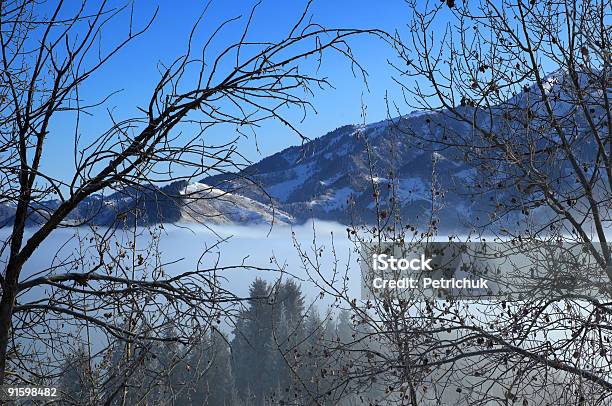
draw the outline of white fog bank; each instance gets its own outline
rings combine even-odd
[[[322,274],[332,273],[335,265],[345,273],[347,264],[350,268],[350,289],[354,297],[359,296],[359,269],[354,251],[355,246],[347,237],[346,226],[331,222],[316,221],[297,226],[268,226],[264,225],[250,226],[224,225],[205,226],[192,224],[186,225],[165,224],[159,234],[159,255],[167,273],[172,275],[204,268],[243,265],[259,268],[272,268],[276,271],[265,271],[240,267],[218,273],[223,279],[223,287],[240,296],[247,296],[250,284],[258,277],[271,282],[276,281],[280,276],[284,279],[293,278],[299,282],[307,299],[313,299],[319,295],[320,290],[311,282],[308,274],[304,269],[294,242],[294,238],[313,257],[313,238],[316,234],[316,243],[319,250]],[[39,273],[48,273],[47,269],[72,256],[77,258],[81,249],[75,234],[85,241],[92,232],[87,228],[73,229],[58,229],[44,242],[26,264],[23,276],[32,276]],[[151,241],[150,233],[143,229],[137,231],[137,248],[147,247]],[[133,231],[116,231],[117,238],[129,241],[133,238]],[[10,237],[10,228],[0,229],[0,240],[4,242]],[[27,230],[25,238],[29,238],[36,229],[32,228]],[[53,272],[66,272],[70,270],[59,268]],[[6,253],[0,259],[5,264]],[[105,230],[98,229],[99,234]],[[335,263],[332,245],[335,252]],[[207,249],[207,254],[202,256]]]

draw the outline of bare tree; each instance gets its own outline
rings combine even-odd
[[[569,283],[574,290],[550,291],[547,296],[525,289],[521,300],[441,300],[388,292],[370,299],[353,297],[347,285],[348,271],[335,267],[333,283],[313,251],[299,247],[303,261],[325,294],[336,298],[338,305],[351,311],[358,339],[335,349],[359,354],[345,376],[357,389],[376,384],[384,386],[388,399],[402,404],[609,404],[612,387],[610,360],[610,290],[612,257],[609,244],[612,136],[610,26],[612,7],[610,1],[481,1],[475,2],[406,2],[411,12],[407,36],[397,34],[395,45],[401,62],[392,62],[399,74],[396,79],[409,106],[426,112],[426,126],[413,128],[398,106],[391,107],[390,125],[414,146],[473,168],[465,198],[475,202],[472,213],[465,220],[468,241],[495,241],[509,251],[518,250],[528,257],[535,247],[547,246],[566,261],[539,262],[530,275],[535,284]],[[458,235],[441,236],[434,225],[444,226],[444,216],[413,226],[397,221],[400,211],[391,204],[374,227],[353,227],[348,230],[360,249],[363,241],[373,246],[383,241],[426,247],[430,236],[457,241]],[[440,195],[458,193],[448,181]],[[586,255],[567,255],[569,245]],[[365,342],[370,345],[356,352],[356,344]],[[374,186],[373,195],[378,206],[379,193]],[[529,279],[529,269],[519,269]]]
[[[432,116],[429,134],[410,132],[412,136],[431,142],[439,151],[447,150],[478,169],[476,193],[485,199],[497,192],[494,210],[478,226],[489,226],[520,210],[527,217],[539,208],[538,215],[520,221],[528,225],[531,234],[553,230],[567,234],[584,243],[609,278],[610,254],[605,231],[610,220],[608,211],[610,187],[609,173],[611,132],[609,26],[606,22],[611,12],[609,2],[504,2],[499,5],[484,1],[465,8],[450,2],[426,10],[410,2],[413,13],[410,48],[398,48],[408,68],[400,70],[407,75],[426,79],[423,85],[404,89],[414,95],[419,107],[444,112],[441,116]],[[431,29],[444,21],[448,23],[443,35],[436,37]],[[437,131],[445,118],[460,124],[459,129],[448,124]],[[451,19],[446,21],[441,14],[450,7]]]
[[[254,131],[264,119],[278,120],[303,138],[297,127],[284,115],[287,109],[301,109],[305,114],[313,107],[308,98],[316,87],[325,88],[330,83],[317,72],[326,52],[336,52],[346,57],[354,72],[365,78],[365,72],[352,55],[347,39],[358,34],[381,34],[375,31],[324,28],[310,21],[309,3],[283,39],[254,43],[248,40],[257,5],[247,17],[224,20],[205,42],[196,41],[197,22],[186,41],[184,54],[167,64],[160,64],[160,77],[148,99],[139,107],[140,116],[118,119],[109,112],[106,132],[81,138],[81,118],[108,105],[111,94],[99,101],[84,100],[80,95],[97,72],[153,24],[155,14],[144,22],[132,2],[118,8],[107,3],[50,1],[3,1],[0,7],[1,82],[0,87],[0,203],[14,208],[10,237],[3,243],[0,312],[0,383],[36,381],[45,377],[63,362],[50,356],[51,349],[83,334],[91,340],[91,330],[125,343],[126,360],[118,373],[126,378],[147,355],[152,341],[189,341],[195,329],[209,329],[239,299],[219,285],[217,261],[202,259],[199,267],[169,276],[155,248],[164,227],[154,227],[149,231],[138,228],[139,205],[134,206],[126,213],[118,213],[113,227],[78,229],[75,235],[80,250],[61,256],[32,275],[24,275],[24,267],[45,241],[59,229],[87,225],[100,208],[75,215],[75,210],[94,195],[127,190],[154,191],[167,182],[238,169],[242,159],[234,143],[218,145],[204,143],[202,136],[218,125],[234,125],[242,132]],[[74,127],[74,136],[70,141],[74,154],[74,173],[71,179],[56,179],[40,165],[46,153],[46,140],[67,134],[54,134],[53,127],[59,120],[69,120]],[[111,23],[122,17],[129,21],[124,39],[107,48],[99,40]],[[213,55],[212,44],[221,40],[227,25],[243,24],[242,36]],[[126,389],[120,384],[107,397],[108,403]],[[139,246],[139,234],[150,233],[148,246]],[[169,319],[173,322],[172,334],[163,334]],[[107,355],[108,347],[94,350],[100,356]]]

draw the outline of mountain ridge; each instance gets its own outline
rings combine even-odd
[[[407,224],[429,223],[443,217],[446,228],[465,228],[467,220],[490,214],[494,205],[512,200],[509,191],[500,189],[488,194],[481,191],[482,173],[478,173],[460,149],[433,147],[443,143],[448,133],[460,134],[469,140],[473,125],[457,119],[450,110],[439,109],[431,111],[417,111],[398,117],[363,125],[347,124],[298,146],[292,146],[262,159],[237,173],[216,174],[190,184],[184,181],[177,181],[162,187],[126,188],[107,196],[97,195],[88,197],[69,216],[66,224],[112,225],[118,221],[130,224],[181,223],[271,223],[284,224],[301,223],[313,217],[348,224],[373,224],[382,216],[397,215]],[[534,84],[491,109],[492,114],[463,101],[455,110],[473,118],[478,126],[506,131],[509,137],[520,137],[534,114],[543,109],[539,87]],[[572,124],[581,120],[579,112],[571,109],[571,86],[567,86],[568,74],[556,71],[544,77],[544,90],[552,99],[561,124]],[[28,221],[30,225],[39,224],[59,205],[59,201],[45,201],[32,208]],[[14,207],[0,203],[0,225],[10,225]],[[564,172],[565,168],[559,163],[553,170]],[[596,101],[597,93],[587,92]],[[582,154],[582,147],[578,144],[576,152]]]

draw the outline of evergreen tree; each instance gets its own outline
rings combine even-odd
[[[355,331],[350,317],[350,313],[346,310],[341,310],[338,316],[338,320],[336,330],[336,337],[339,342],[344,344],[348,344],[355,340]]]
[[[127,355],[126,346],[125,342],[117,340],[113,344],[109,350],[110,352],[109,361],[105,368],[106,376],[108,382],[105,388],[104,399],[112,399],[111,405],[120,405],[124,396],[127,404],[137,399],[136,390],[136,382],[143,382],[145,379],[142,368],[136,368],[133,357]]]
[[[175,328],[172,322],[167,322],[163,337],[169,341],[162,341],[153,347],[153,352],[155,350],[153,368],[145,369],[146,381],[150,386],[143,385],[143,390],[147,392],[140,396],[146,396],[152,403],[157,404],[172,403],[172,400],[180,398],[183,393],[187,391],[187,387],[191,382],[191,378],[186,360],[186,351],[184,347],[170,338],[177,336]]]
[[[275,370],[278,390],[275,401],[291,403],[304,396],[304,384],[299,375],[301,364],[303,358],[301,345],[304,339],[304,299],[299,285],[291,279],[278,285],[275,297],[274,316],[273,314],[275,344],[277,348],[275,352]]]
[[[273,361],[274,349],[272,330],[272,305],[269,300],[270,290],[266,282],[258,278],[252,284],[250,290],[250,298],[247,308],[241,313],[236,325],[232,342],[232,366],[235,373],[236,388],[241,399],[257,405],[262,405],[266,395],[273,392],[275,388],[275,366]]]
[[[95,389],[99,384],[99,378],[97,369],[90,364],[89,360],[90,358],[84,347],[79,347],[76,352],[65,360],[60,378],[59,385],[63,400],[68,404],[87,405],[94,404],[96,396]]]
[[[327,368],[329,361],[325,347],[325,334],[328,323],[324,323],[321,319],[317,310],[313,309],[307,315],[305,321],[305,339],[302,346],[303,360],[300,370],[300,379],[307,385],[303,399],[308,403],[315,403],[316,399],[320,405],[328,397],[329,385],[328,380],[322,377],[321,370]]]
[[[182,395],[180,404],[201,405],[205,404],[216,405],[236,405],[235,389],[230,360],[230,349],[224,335],[216,330],[213,330],[209,337],[206,337],[195,346],[190,355],[188,362],[192,384],[191,388]]]
[[[264,280],[258,279],[253,282],[249,293],[253,299],[249,300],[247,309],[242,312],[236,326],[232,343],[232,361],[237,391],[243,401],[251,401],[256,405],[267,403],[277,404],[282,403],[295,403],[297,399],[305,395],[304,384],[299,376],[303,367],[303,343],[305,336],[304,319],[304,299],[299,285],[290,280],[271,288]]]

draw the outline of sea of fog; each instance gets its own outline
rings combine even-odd
[[[260,268],[272,268],[270,271],[239,267],[217,273],[224,287],[240,297],[247,297],[250,284],[258,277],[270,282],[292,278],[300,284],[307,301],[318,299],[321,289],[315,285],[322,282],[321,278],[333,275],[335,268],[341,273],[349,275],[349,287],[352,297],[359,297],[360,272],[354,245],[347,237],[346,226],[337,223],[318,221],[312,221],[299,226],[259,225],[250,226],[222,225],[205,226],[190,224],[175,225],[171,224],[164,225],[162,229],[155,232],[159,237],[158,251],[166,272],[171,275],[217,266],[222,267],[244,265]],[[82,241],[87,245],[91,231],[86,227],[57,229],[44,242],[26,264],[21,279],[48,273],[48,268],[57,265],[70,258],[92,254],[84,253]],[[136,237],[137,248],[149,247],[152,235],[144,228],[135,231],[115,231],[115,237],[125,243]],[[295,245],[296,240],[311,259],[316,257],[319,262],[320,275],[310,266],[305,268]],[[0,241],[6,241],[10,235],[10,228],[0,229]],[[62,273],[70,270],[59,267],[51,272]],[[25,239],[29,238],[36,229],[27,229]],[[98,229],[97,233],[103,233],[105,229]],[[326,306],[324,297],[322,306]],[[0,260],[4,261],[5,255]]]
[[[174,275],[216,265],[220,267],[240,265],[276,269],[264,271],[240,267],[220,273],[222,286],[238,296],[247,297],[251,283],[258,277],[271,282],[292,278],[300,284],[308,307],[314,305],[322,314],[326,312],[333,299],[329,294],[320,298],[321,289],[316,285],[333,278],[335,269],[339,273],[336,278],[348,275],[348,296],[359,300],[361,275],[355,244],[348,239],[346,226],[336,223],[316,221],[297,226],[249,226],[217,225],[209,227],[192,225],[164,225],[159,234],[159,254],[168,274]],[[42,273],[47,273],[50,266],[56,265],[68,258],[81,256],[83,247],[78,241],[86,241],[91,232],[88,228],[57,229],[41,246],[26,264],[21,280]],[[490,307],[485,301],[476,304],[458,303],[458,307],[464,315],[476,315],[475,323],[486,323],[502,311],[499,307]],[[312,267],[304,268],[294,242],[299,243],[313,262],[318,261],[320,273],[314,273]],[[151,237],[147,229],[138,229],[137,250],[148,246]],[[546,339],[551,340],[562,339],[568,332],[560,329],[549,334]],[[122,239],[124,243],[133,238],[133,232],[117,232],[117,238]],[[0,229],[0,240],[6,241],[10,234],[10,229]],[[34,289],[27,296],[28,301],[37,299]],[[232,327],[224,323],[221,328],[230,334]],[[36,229],[29,229],[25,237],[29,238]],[[454,333],[450,339],[459,339],[459,333]],[[66,272],[66,269],[58,268],[55,272]],[[5,255],[0,257],[0,262],[5,260]],[[201,255],[209,249],[208,255]]]
[[[338,223],[314,220],[301,225],[253,225],[249,226],[225,225],[167,224],[146,229],[128,230],[115,230],[113,237],[124,246],[135,239],[137,251],[147,254],[154,250],[158,255],[166,273],[171,276],[203,269],[231,267],[216,273],[221,287],[239,297],[248,297],[249,288],[256,278],[261,278],[271,283],[281,280],[292,279],[299,283],[307,302],[317,301],[317,307],[321,310],[329,305],[333,299],[330,295],[321,295],[321,285],[328,291],[330,287],[324,285],[333,281],[333,288],[342,289],[345,283],[350,299],[361,297],[361,272],[355,243],[348,239],[346,226]],[[22,273],[20,281],[37,276],[74,271],[70,267],[60,265],[80,257],[89,258],[92,264],[98,256],[94,249],[96,242],[89,241],[93,231],[86,227],[57,229],[46,239],[27,262]],[[10,235],[10,228],[2,228],[0,232],[0,241],[6,241]],[[305,265],[296,244],[308,255],[309,264]],[[28,300],[37,300],[35,289],[26,294]],[[156,237],[156,249],[150,249],[152,242],[151,229]],[[6,248],[0,257],[0,268],[6,261]],[[26,241],[37,229],[28,228],[25,237]],[[87,272],[88,266],[81,266],[76,272]],[[108,229],[98,228],[95,233],[102,234]]]

